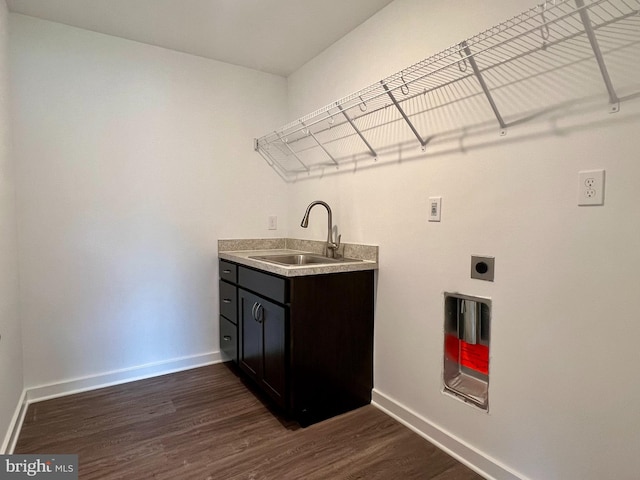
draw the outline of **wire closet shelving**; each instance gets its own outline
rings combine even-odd
[[[618,112],[620,100],[616,85],[627,80],[623,74],[608,71],[608,60],[623,57],[625,62],[640,63],[640,0],[550,0],[361,90],[321,108],[254,141],[254,147],[284,180],[290,180],[330,167],[336,168],[364,159],[376,159],[381,149],[388,148],[392,143],[411,142],[425,151],[436,133],[484,122],[492,122],[500,135],[506,135],[508,127],[522,120],[524,112],[531,112],[581,96],[607,93],[610,112]],[[554,86],[543,94],[537,93],[541,84],[552,81]],[[596,91],[585,79],[597,79]]]

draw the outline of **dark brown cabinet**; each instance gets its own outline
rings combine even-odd
[[[286,398],[286,312],[284,307],[275,304],[242,289],[239,289],[240,307],[240,356],[240,368],[256,381],[280,406],[284,407]]]
[[[237,337],[237,356],[235,360],[243,373],[251,379],[291,417],[304,426],[370,403],[373,375],[374,270],[291,277],[283,277],[220,259],[221,288],[235,287],[237,320],[234,325]],[[233,292],[221,293],[221,337],[223,333],[223,298],[233,298]]]

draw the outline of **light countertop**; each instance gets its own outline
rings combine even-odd
[[[249,257],[269,255],[286,255],[306,253],[319,254],[324,246],[324,242],[306,241],[300,241],[289,239],[269,239],[264,242],[260,240],[219,240],[218,254],[219,258],[282,276],[289,277],[349,272],[367,270],[374,270],[378,268],[377,256],[378,246],[344,244],[344,257],[356,259],[358,261],[350,261],[346,260],[338,263],[302,265],[280,265]],[[297,248],[289,248],[291,246],[308,247],[303,249]]]

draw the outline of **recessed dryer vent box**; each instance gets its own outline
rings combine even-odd
[[[444,304],[444,362],[443,371],[444,391],[484,410],[488,410],[488,396],[489,374],[491,306],[492,300],[455,293],[445,293]]]

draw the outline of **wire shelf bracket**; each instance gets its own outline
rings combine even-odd
[[[416,129],[399,103],[396,99],[392,92],[386,84],[382,80],[381,84],[387,94],[415,136],[418,140],[422,147],[423,151],[425,150],[427,145],[428,141],[423,139],[422,137]],[[406,91],[408,95],[408,88],[405,83]]]
[[[370,153],[373,158],[377,158],[378,155],[362,133],[358,128],[350,117],[340,104],[336,104],[337,107],[363,142],[367,147]]]
[[[339,168],[339,164],[336,160],[331,154],[317,138],[311,130],[307,128],[303,121],[301,119],[300,121],[301,125],[305,128],[307,133],[331,160],[336,167]]]
[[[472,53],[466,41],[464,41],[459,45],[466,56],[465,59],[468,60],[477,79],[480,85],[501,128],[501,135],[506,135],[506,130],[507,126],[504,121],[480,70]]]
[[[599,44],[594,31],[588,11],[585,7],[584,0],[574,0],[579,11],[580,17],[593,52],[609,96],[610,106],[610,113],[615,113],[619,111],[619,99],[617,95],[608,72]]]

